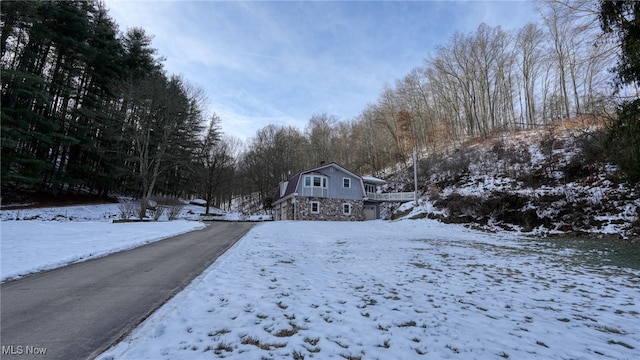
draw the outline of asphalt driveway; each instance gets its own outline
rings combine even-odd
[[[181,290],[238,240],[248,232],[253,225],[248,223],[213,222],[205,229],[181,235],[131,250],[41,273],[5,283],[0,286],[0,341],[2,348],[1,359],[81,359],[94,358],[127,334],[154,311]]]

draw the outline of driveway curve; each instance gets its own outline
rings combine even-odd
[[[1,359],[90,359],[96,357],[126,335],[154,311],[181,290],[251,229],[253,225],[249,223],[214,222],[204,229],[176,236],[131,250],[33,275],[17,280],[4,283],[0,286],[0,340],[2,348]]]

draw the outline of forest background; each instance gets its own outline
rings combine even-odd
[[[640,10],[638,2],[546,1],[538,3],[542,24],[529,24],[512,33],[483,24],[471,33],[457,33],[401,79],[396,79],[354,119],[341,119],[328,113],[311,114],[305,129],[275,124],[266,126],[245,142],[224,134],[218,115],[207,112],[207,99],[202,88],[186,79],[163,70],[163,57],[152,47],[152,36],[139,27],[121,32],[101,0],[81,1],[10,1],[1,3],[1,69],[2,203],[21,201],[35,192],[55,195],[84,192],[103,197],[116,193],[146,199],[158,194],[175,197],[200,197],[222,208],[229,206],[233,198],[254,196],[256,201],[267,205],[277,184],[299,171],[323,161],[334,161],[358,173],[384,176],[409,166],[412,150],[417,147],[419,157],[456,151],[468,142],[495,135],[548,126],[566,119],[581,119],[602,128],[603,160],[618,164],[625,182],[637,185],[640,178],[640,137],[638,87],[640,76],[640,29],[635,16]]]

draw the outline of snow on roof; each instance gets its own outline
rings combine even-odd
[[[386,181],[372,176],[362,176],[363,181],[367,183],[379,184],[383,184],[387,182]]]

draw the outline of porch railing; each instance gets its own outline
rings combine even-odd
[[[367,196],[369,200],[384,201],[406,201],[415,200],[415,192],[408,192],[386,193],[377,193],[367,192]]]

